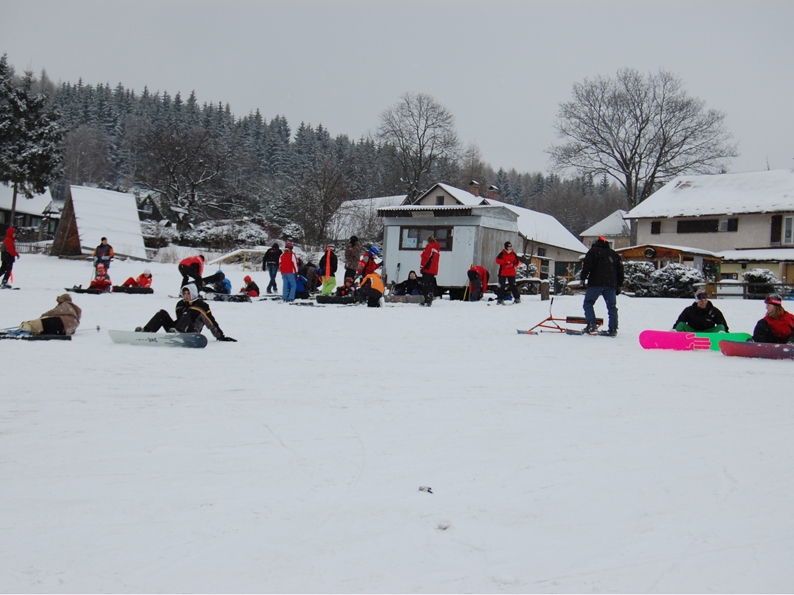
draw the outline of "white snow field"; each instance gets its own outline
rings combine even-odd
[[[212,303],[222,329],[238,343],[210,342],[206,350],[149,348],[112,344],[106,329],[134,329],[162,307],[172,313],[180,278],[174,264],[114,262],[109,271],[116,284],[148,267],[153,271],[155,295],[72,295],[85,314],[73,342],[0,341],[3,375],[0,404],[0,589],[4,592],[419,592],[792,592],[794,580],[794,362],[723,357],[719,352],[643,351],[636,338],[642,329],[668,329],[689,300],[619,298],[620,332],[618,338],[516,334],[547,316],[549,304],[534,296],[511,308],[438,300],[431,309],[405,303],[386,308],[290,306],[275,302]],[[89,283],[91,264],[23,254],[14,270],[19,291],[0,291],[0,326],[11,326],[49,310],[64,287]],[[750,331],[765,309],[759,301],[718,300],[733,331]],[[556,297],[553,311],[560,316],[581,314],[582,296]],[[234,267],[224,267],[237,290],[245,273]],[[264,289],[267,275],[257,270],[252,276]]]

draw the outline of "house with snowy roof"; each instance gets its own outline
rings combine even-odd
[[[103,237],[107,237],[117,256],[147,260],[148,256],[144,243],[135,195],[96,188],[81,186],[70,186],[70,191],[65,203],[53,243],[51,255],[70,255],[91,254]]]
[[[603,237],[609,244],[611,248],[616,249],[629,247],[631,238],[631,229],[625,218],[627,211],[621,210],[616,211],[579,234],[585,246],[591,246],[599,237]]]
[[[506,241],[513,243],[517,253],[538,263],[541,278],[554,277],[556,263],[575,263],[588,249],[552,216],[501,202],[496,199],[497,189],[491,186],[488,197],[479,196],[479,183],[472,181],[468,191],[438,182],[412,202],[407,199],[401,205],[378,209],[378,215],[384,219],[384,273],[391,281],[402,282],[412,270],[419,271],[419,256],[428,237],[432,234],[441,245],[441,256],[437,281],[442,288],[449,288],[451,292],[467,284],[466,272],[472,264],[484,266],[494,280],[499,270],[494,260]]]
[[[49,209],[53,201],[48,188],[44,193],[35,195],[29,199],[19,192],[17,196],[14,226],[18,228],[27,227],[41,230],[45,233],[51,233],[57,223],[57,213],[50,213]],[[11,215],[13,196],[13,187],[0,184],[0,223],[4,228],[12,225]],[[43,225],[45,229],[41,229]]]
[[[383,220],[377,216],[377,210],[382,207],[401,205],[405,200],[407,195],[390,196],[349,200],[342,203],[330,221],[326,232],[328,237],[339,242],[347,241],[353,234],[363,239],[369,239],[373,240],[382,236],[383,230]]]

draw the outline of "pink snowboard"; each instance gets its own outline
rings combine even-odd
[[[707,350],[711,348],[711,339],[704,337],[699,337],[694,333],[690,333],[671,331],[645,330],[639,336],[639,341],[642,347],[646,349],[664,349],[690,351],[693,350]]]

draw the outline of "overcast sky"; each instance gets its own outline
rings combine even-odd
[[[663,0],[544,0],[526,1],[359,0],[219,1],[133,0],[0,0],[0,50],[17,70],[46,71],[53,81],[119,84],[135,90],[181,92],[184,99],[194,89],[200,102],[228,102],[237,117],[259,109],[265,119],[286,115],[293,132],[302,121],[356,139],[377,128],[380,113],[406,92],[430,94],[453,113],[461,142],[478,144],[483,160],[495,167],[529,172],[549,170],[546,149],[556,141],[553,125],[560,102],[570,99],[572,84],[601,74],[612,76],[623,66],[654,73],[661,68],[681,76],[689,93],[727,114],[727,126],[738,143],[740,156],[732,162],[731,171],[794,168],[794,0]]]

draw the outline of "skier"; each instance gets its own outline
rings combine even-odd
[[[236,340],[225,335],[212,314],[209,306],[204,300],[200,298],[195,284],[186,284],[182,289],[182,299],[175,305],[176,317],[174,321],[165,310],[160,309],[144,327],[138,327],[134,330],[154,333],[163,328],[168,332],[195,333],[200,333],[205,325],[218,341],[236,342]]]
[[[522,263],[513,250],[512,243],[508,241],[504,243],[504,248],[496,257],[495,262],[500,266],[498,274],[499,288],[497,298],[497,304],[502,304],[509,290],[513,297],[516,303],[520,303],[520,295],[516,283],[516,270]]]
[[[112,292],[112,282],[110,278],[107,274],[103,264],[100,263],[96,265],[96,275],[89,285],[89,289],[98,290],[104,292]]]
[[[358,292],[358,296],[367,300],[367,307],[380,307],[383,303],[384,286],[380,275],[376,272],[372,272],[365,277]]]
[[[408,278],[395,286],[395,295],[421,295],[421,284],[415,271],[411,270],[409,273]]]
[[[728,332],[728,325],[724,317],[723,313],[710,302],[708,298],[708,293],[705,288],[701,288],[696,291],[695,298],[695,302],[683,310],[673,326],[674,330],[681,332]]]
[[[782,306],[782,299],[779,294],[775,293],[766,296],[765,301],[767,314],[756,324],[753,334],[752,341],[756,342],[781,344],[794,342],[794,315],[786,311]]]
[[[187,285],[192,278],[195,281],[197,289],[201,290],[203,287],[202,275],[205,261],[205,257],[202,255],[198,255],[185,258],[179,263],[178,268],[179,271],[182,276],[182,281],[181,286],[183,287]]]
[[[152,279],[152,274],[148,268],[144,269],[143,273],[136,278],[130,277],[121,285],[128,287],[132,287],[147,288],[151,287]]]
[[[101,243],[95,249],[93,253],[93,263],[96,268],[99,264],[103,265],[106,271],[108,271],[111,260],[114,256],[114,250],[108,243],[108,239],[105,237],[101,237]]]
[[[599,236],[585,256],[581,276],[582,286],[587,286],[583,306],[586,322],[584,333],[593,334],[597,332],[597,326],[594,305],[599,296],[603,296],[607,306],[609,318],[608,327],[608,334],[613,337],[617,335],[618,327],[618,311],[616,303],[616,296],[620,293],[624,278],[623,264],[620,255],[610,248],[608,243],[603,236]]]
[[[327,245],[325,254],[320,258],[319,265],[319,271],[323,278],[321,295],[326,296],[331,295],[336,285],[336,279],[335,275],[338,267],[338,259],[335,253],[333,245]]]
[[[297,258],[293,251],[293,243],[288,241],[285,245],[285,251],[280,255],[279,267],[282,277],[282,298],[284,302],[294,301],[296,290],[296,279],[299,267]]]
[[[0,245],[0,261],[2,265],[0,268],[0,273],[3,277],[0,287],[5,288],[10,287],[8,282],[13,268],[14,263],[20,256],[15,247],[15,235],[16,229],[13,227],[8,227],[4,239]]]
[[[479,301],[482,297],[485,290],[487,290],[488,284],[488,279],[489,275],[486,268],[478,265],[471,265],[467,275],[469,279],[469,301]]]
[[[438,273],[440,253],[440,245],[431,234],[426,241],[426,245],[420,256],[420,270],[422,277],[423,294],[425,298],[422,306],[432,306],[432,302],[435,294],[436,283],[435,278]]]
[[[282,254],[282,251],[277,243],[273,243],[272,247],[266,251],[263,260],[263,270],[265,270],[269,273],[270,281],[266,289],[266,293],[278,293],[278,290],[276,280],[276,275],[279,271],[279,261]]]
[[[258,285],[254,282],[250,276],[245,276],[244,281],[246,285],[242,289],[241,287],[240,293],[244,293],[251,297],[259,297],[260,291]]]
[[[345,248],[345,278],[350,277],[355,278],[355,275],[361,255],[361,245],[357,236],[352,235],[349,243]]]
[[[62,294],[56,298],[57,303],[56,307],[42,314],[38,319],[22,322],[20,325],[20,330],[27,331],[34,335],[73,335],[79,326],[82,312],[80,308],[72,302],[70,294]]]
[[[376,246],[372,245],[362,256],[357,266],[356,273],[357,277],[361,279],[374,272],[380,267],[380,264],[375,261],[375,256],[379,256],[380,252]]]

